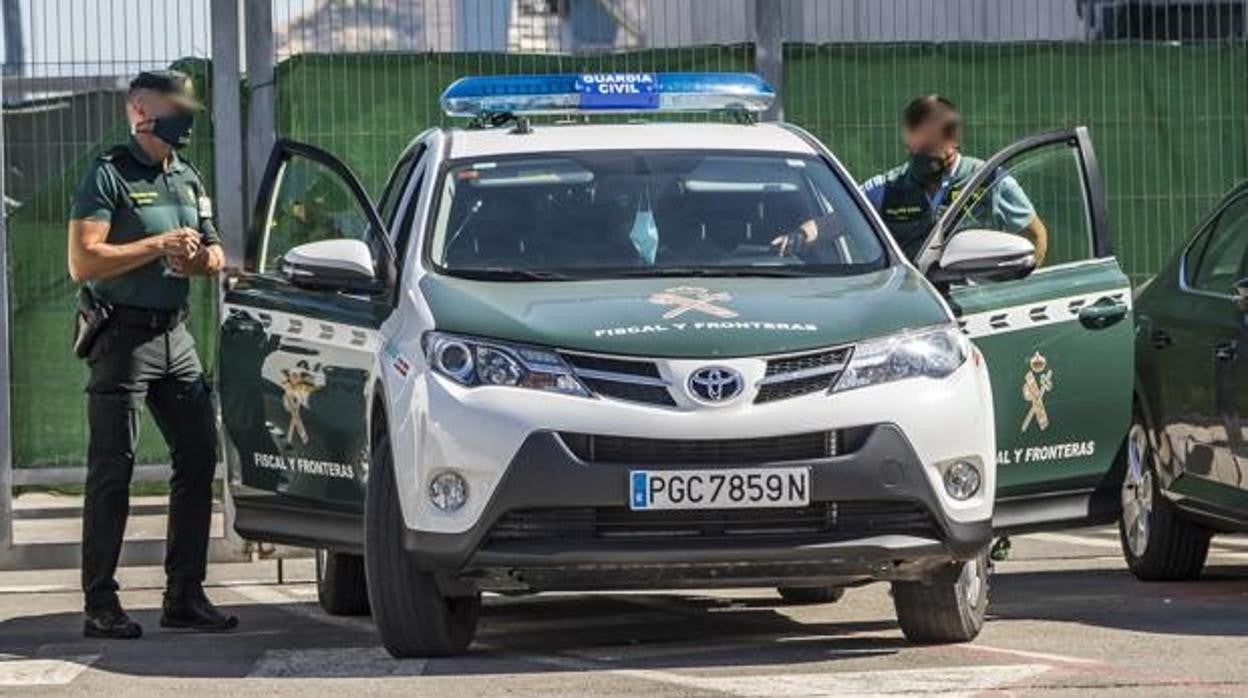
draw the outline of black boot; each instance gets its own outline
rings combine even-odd
[[[136,639],[142,636],[142,627],[128,616],[118,603],[100,608],[86,610],[83,633],[85,637],[92,638],[117,639]]]
[[[208,599],[199,585],[188,587],[172,586],[165,591],[160,626],[166,628],[180,628],[204,631],[228,631],[238,626],[238,619],[234,616],[221,613]]]

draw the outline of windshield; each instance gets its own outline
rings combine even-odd
[[[820,158],[785,154],[700,151],[599,151],[452,162],[440,186],[440,201],[430,244],[430,258],[441,272],[460,276],[507,279],[603,278],[617,276],[725,275],[844,275],[874,270],[888,264],[884,247],[833,170]]]

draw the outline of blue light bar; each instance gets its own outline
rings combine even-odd
[[[542,114],[670,112],[693,111],[732,111],[763,112],[770,106],[775,96],[772,86],[754,73],[622,73],[601,73],[464,77],[451,84],[441,96],[442,109],[447,116],[475,117],[491,114],[538,115]]]

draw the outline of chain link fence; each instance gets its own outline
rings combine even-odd
[[[6,55],[13,55],[4,67],[4,148],[8,262],[11,437],[13,463],[18,467],[84,464],[86,443],[85,366],[71,352],[70,338],[75,289],[66,267],[66,223],[70,196],[88,162],[112,145],[125,142],[129,134],[124,109],[129,78],[139,70],[177,67],[193,75],[200,90],[209,89],[207,54],[209,39],[208,3],[200,0],[27,0],[15,3],[19,25],[5,24]],[[207,361],[211,361],[216,326],[211,284],[198,280],[194,285],[194,332]],[[201,118],[186,156],[208,178],[212,177],[212,136],[210,120]],[[167,451],[151,419],[144,419],[140,462],[168,462]]]
[[[1248,172],[1248,0],[489,0],[271,0],[273,55],[265,57],[275,68],[276,133],[324,147],[345,159],[376,194],[400,149],[420,130],[446,122],[436,105],[441,90],[460,75],[600,71],[755,70],[761,20],[777,21],[782,38],[780,93],[785,116],[825,141],[860,179],[901,161],[896,116],[904,103],[918,94],[943,93],[961,106],[967,121],[966,152],[983,157],[1031,132],[1076,124],[1089,125],[1107,175],[1118,253],[1136,282],[1153,273],[1215,200]],[[0,0],[5,3],[4,133],[10,329],[13,458],[18,468],[84,462],[84,370],[67,345],[74,290],[64,267],[65,214],[75,178],[89,158],[126,135],[123,106],[125,81],[138,69],[177,66],[193,74],[201,91],[209,91],[210,0]],[[210,287],[196,285],[195,330],[207,364],[212,365],[214,315]],[[212,178],[212,129],[205,117],[197,127],[189,159]],[[141,461],[164,460],[164,446],[146,425]]]

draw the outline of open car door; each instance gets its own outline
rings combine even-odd
[[[236,508],[236,529],[246,537],[291,544],[334,543],[346,550],[360,546],[367,439],[368,392],[372,383],[379,327],[392,308],[395,253],[378,214],[358,179],[339,160],[312,146],[284,140],[276,143],[263,179],[247,241],[245,265],[227,284],[220,330],[220,390],[231,492]]]
[[[941,251],[952,238],[969,230],[994,230],[1047,239],[1047,251],[1032,274],[1011,280],[951,282],[945,293],[962,325],[987,360],[993,388],[999,466],[995,524],[1002,531],[1078,525],[1112,519],[1120,505],[1118,459],[1129,424],[1133,375],[1133,329],[1130,284],[1112,253],[1104,186],[1087,129],[1080,127],[1035,135],[1006,148],[990,159],[941,218],[919,255],[918,266],[933,279],[939,277]]]

